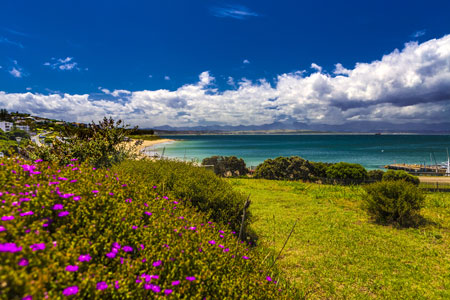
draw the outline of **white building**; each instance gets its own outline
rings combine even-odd
[[[0,121],[0,129],[4,131],[4,132],[8,132],[12,130],[13,126],[13,123],[4,121]]]
[[[0,121],[0,129],[4,131],[4,132],[8,132],[12,130],[14,126],[14,124],[10,122],[2,121]],[[30,133],[30,129],[28,125],[15,125],[16,128],[27,132],[28,133]]]

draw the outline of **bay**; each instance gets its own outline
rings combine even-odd
[[[446,149],[450,147],[450,135],[403,135],[399,134],[387,135],[307,134],[302,135],[168,135],[162,137],[178,140],[173,143],[156,146],[152,150],[167,157],[190,161],[192,160],[201,162],[203,158],[215,155],[230,156],[234,155],[245,160],[247,166],[256,166],[266,159],[281,156],[299,156],[310,161],[359,163],[368,169],[374,169],[383,168],[386,164],[397,163],[434,164],[434,157],[438,163],[448,160]]]

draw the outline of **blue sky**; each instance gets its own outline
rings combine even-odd
[[[450,100],[444,90],[449,88],[449,51],[446,37],[450,32],[450,1],[184,1],[18,1],[0,3],[0,106],[81,121],[107,114],[127,119],[131,123],[143,126],[256,125],[284,122],[339,124],[357,120],[387,122],[444,122]],[[392,71],[408,67],[407,61],[441,65],[430,73],[423,73],[423,64],[414,69],[402,69],[401,74],[416,72],[420,79],[410,87],[411,76],[402,81],[403,87],[391,93],[355,94],[355,86],[362,87],[360,72],[348,73],[362,64],[369,64],[373,67],[386,56],[395,56],[397,50],[401,58],[384,61]],[[74,115],[67,114],[74,103],[82,103],[94,107],[95,115],[75,111]],[[418,118],[417,110],[425,103],[433,104],[436,115]],[[337,90],[337,76],[347,77],[347,90]],[[414,91],[429,89],[420,99],[407,101]],[[245,114],[235,107],[240,103],[256,107]],[[315,89],[322,84],[327,86],[313,95],[304,86],[309,84]],[[282,89],[286,84],[298,94],[289,99],[289,93]],[[390,81],[369,78],[370,83],[380,80],[386,91]],[[365,108],[364,112],[348,112],[356,107]],[[443,91],[436,99],[426,97]],[[314,108],[314,102],[319,107],[326,105],[328,110]],[[366,101],[370,101],[372,109],[369,114]],[[434,53],[423,56],[424,48]],[[81,95],[89,95],[86,99],[76,99]],[[168,115],[163,106],[173,110]],[[387,111],[376,117],[379,109]]]

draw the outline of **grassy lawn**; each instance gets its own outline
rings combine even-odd
[[[427,194],[426,205],[421,214],[429,221],[427,225],[417,228],[398,229],[373,223],[362,207],[364,192],[362,188],[310,184],[306,183],[247,179],[228,179],[235,189],[251,195],[251,210],[254,216],[253,228],[259,235],[261,245],[278,253],[296,220],[298,221],[293,234],[277,263],[284,272],[283,276],[289,278],[310,299],[450,299],[450,193],[437,193]]]

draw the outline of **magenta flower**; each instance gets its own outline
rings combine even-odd
[[[106,254],[106,258],[107,257],[111,259],[115,257],[116,255],[116,253],[112,252],[110,252]]]
[[[69,161],[77,161],[79,159],[76,158],[74,158]]]
[[[178,280],[174,281],[172,283],[173,286],[176,286],[180,284],[180,281]]]
[[[59,180],[66,181],[68,180],[68,178],[62,177],[58,177],[57,179]]]
[[[130,246],[124,246],[123,249],[124,252],[132,252],[133,250],[134,249]]]
[[[85,255],[80,255],[78,259],[81,262],[88,262],[92,259],[90,255],[88,254],[83,254]]]
[[[96,190],[92,190],[92,193],[96,194],[97,193],[100,191]]]
[[[271,280],[272,282],[272,279],[269,275],[268,277],[267,275],[266,280],[270,282]]]
[[[24,297],[23,296],[22,300],[32,300],[32,296],[30,295],[28,295]]]
[[[46,248],[45,243],[36,243],[38,244],[34,244],[30,245],[30,247],[32,250],[33,251],[44,250]]]
[[[40,159],[38,159],[33,162],[37,163],[42,162],[44,160]]]
[[[157,267],[161,266],[162,262],[163,261],[158,260],[158,261],[153,262],[153,266],[156,267]]]
[[[14,220],[15,217],[13,216],[2,216],[1,220],[3,221],[7,221]]]
[[[64,289],[62,294],[65,296],[68,296],[77,294],[79,290],[78,286],[70,286],[65,289]]]
[[[170,289],[165,289],[164,292],[164,294],[168,295],[172,293],[173,291]]]
[[[146,211],[145,214],[151,216],[153,214],[150,212]]]
[[[115,281],[115,284],[114,285],[116,289],[119,289],[120,288],[119,281]]]
[[[138,229],[138,226],[133,225],[132,228],[134,230]]]
[[[212,240],[208,242],[209,244],[214,245],[216,242],[213,240]]]
[[[225,252],[229,252],[229,248],[226,248],[222,251]]]
[[[76,180],[75,178],[74,180],[70,180],[70,183],[74,183],[78,181]]]
[[[188,276],[187,275],[186,280],[191,281],[193,281],[197,279],[193,276]]]
[[[7,243],[3,244],[0,244],[0,252],[8,252],[13,253],[18,252],[22,250],[22,247],[18,247],[15,243]]]
[[[52,209],[55,210],[61,210],[65,207],[61,204],[55,204]]]
[[[243,259],[248,260],[249,258],[250,257],[244,256],[242,256]]]
[[[69,215],[69,212],[67,211],[63,211],[59,213],[58,216],[59,217],[63,217]]]
[[[19,266],[27,266],[29,263],[29,261],[25,258],[21,258],[18,263]]]
[[[74,196],[73,199],[74,201],[78,201],[82,198],[79,196]]]
[[[149,283],[151,284],[145,284],[144,287],[145,289],[149,289],[153,291],[154,293],[158,293],[161,292],[161,288],[157,285],[153,284]]]
[[[0,232],[6,231],[6,228],[5,227],[0,225]]]
[[[20,216],[25,216],[32,215],[35,213],[33,211],[29,211],[27,212],[21,213]]]
[[[77,272],[79,268],[77,265],[68,265],[65,270],[69,272]]]
[[[97,285],[97,290],[103,290],[107,288],[108,286],[106,282],[102,281],[100,282],[98,282]]]

